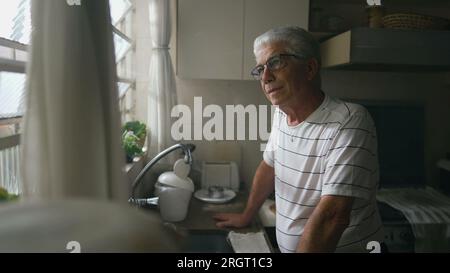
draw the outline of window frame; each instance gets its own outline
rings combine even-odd
[[[133,0],[129,0],[130,5],[115,22],[111,22],[112,26],[113,34],[115,34],[129,43],[130,45],[123,54],[116,59],[117,71],[117,83],[124,83],[129,84],[128,88],[121,94],[119,94],[119,106],[121,118],[121,123],[124,124],[128,121],[136,119],[136,79],[135,75],[136,65],[136,61],[135,57],[136,53],[136,47],[134,26],[135,14],[135,4]],[[120,29],[127,27],[127,23],[132,26],[128,28],[130,33],[125,33]],[[126,71],[124,76],[122,70]],[[130,19],[130,23],[126,21]],[[131,64],[125,62],[131,62]],[[125,67],[124,69],[120,68]]]

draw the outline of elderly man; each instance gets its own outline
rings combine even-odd
[[[256,171],[246,209],[240,214],[218,214],[214,216],[219,227],[244,227],[250,223],[267,197],[274,191],[276,200],[276,232],[278,245],[281,252],[367,252],[372,249],[367,246],[382,244],[383,236],[382,226],[375,198],[379,174],[377,158],[377,139],[374,124],[367,110],[360,105],[349,103],[330,97],[321,90],[319,45],[307,31],[297,27],[284,27],[270,30],[257,38],[253,44],[257,65],[250,73],[260,82],[263,92],[271,103],[277,106],[274,116],[271,135],[262,160]]]

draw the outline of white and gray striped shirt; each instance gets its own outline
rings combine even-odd
[[[321,196],[327,195],[350,196],[356,197],[351,214],[350,224],[344,232],[337,246],[336,252],[368,252],[366,246],[369,241],[383,241],[383,233],[381,221],[376,203],[376,190],[378,185],[379,173],[378,167],[376,130],[372,118],[365,108],[359,105],[345,102],[325,95],[324,101],[306,120],[295,126],[288,126],[286,114],[277,108],[274,114],[271,135],[264,154],[264,161],[275,169],[276,226],[277,240],[281,252],[294,252],[308,220],[320,200]]]

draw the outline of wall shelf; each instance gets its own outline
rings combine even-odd
[[[386,29],[364,28],[355,28],[333,37],[321,43],[322,65],[323,68],[350,70],[398,71],[450,71],[450,31],[431,31],[409,30]]]

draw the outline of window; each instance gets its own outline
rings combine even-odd
[[[135,72],[135,45],[133,27],[134,4],[128,0],[109,0],[111,9],[111,16],[113,27],[116,58],[118,79],[119,100],[119,104],[121,115],[121,120],[123,124],[128,121],[134,120],[135,118],[136,105]]]
[[[25,78],[25,75],[21,73],[0,72],[0,119],[18,118],[22,116],[24,111],[23,107]]]
[[[2,7],[0,11],[0,37],[6,38],[24,44],[28,44],[29,42],[31,30],[30,2],[31,0],[10,0],[2,2]]]
[[[0,187],[4,187],[9,191],[16,194],[21,192],[20,185],[19,153],[20,125],[24,113],[25,85],[26,78],[25,73],[28,45],[30,41],[31,27],[31,0],[8,0],[1,4],[0,15]],[[134,5],[130,0],[109,0],[111,11],[111,18],[113,26],[113,34],[117,67],[119,100],[122,123],[135,119],[135,75],[134,68],[135,64],[134,57],[133,23]]]
[[[27,57],[27,45],[29,42],[31,29],[30,0],[8,0],[3,3],[0,12],[0,187],[6,188],[9,192],[17,194],[21,192],[20,185],[20,160],[19,156],[20,124],[24,111],[25,83],[25,68]]]

